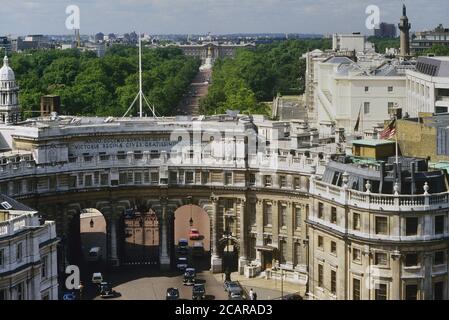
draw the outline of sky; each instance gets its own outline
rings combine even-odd
[[[81,34],[108,33],[123,33],[135,30],[142,33],[153,34],[205,34],[209,32],[213,34],[238,33],[313,33],[322,34],[360,32],[364,34],[372,34],[372,30],[366,29],[365,22],[368,16],[365,12],[368,5],[377,5],[380,10],[380,22],[398,23],[402,11],[402,2],[407,5],[409,18],[414,31],[432,29],[441,23],[449,28],[449,0],[268,0],[0,0],[0,35],[53,34],[73,34],[66,27],[66,6],[77,5],[80,10],[80,20]]]

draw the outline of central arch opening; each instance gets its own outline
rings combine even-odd
[[[193,267],[199,270],[210,270],[211,232],[211,221],[209,216],[203,208],[193,204],[189,204],[178,208],[174,214],[174,230],[173,234],[174,254],[174,267],[178,267],[178,269],[183,269],[182,265],[186,262],[189,267]]]

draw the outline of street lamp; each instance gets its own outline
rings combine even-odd
[[[91,218],[90,223],[90,228],[93,228],[94,227],[94,223],[93,218]]]

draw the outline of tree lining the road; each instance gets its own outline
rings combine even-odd
[[[239,110],[243,113],[252,114],[259,113],[269,115],[269,106],[260,102],[272,100],[278,93],[282,95],[302,94],[304,92],[305,82],[306,60],[301,58],[304,53],[316,49],[324,50],[331,48],[331,41],[327,39],[308,39],[306,40],[295,40],[281,41],[257,46],[255,50],[241,49],[237,50],[235,57],[231,58],[218,59],[213,66],[212,82],[207,96],[201,99],[200,106],[200,112],[206,114],[214,114],[223,113],[228,109]]]
[[[80,52],[76,49],[68,50],[36,50],[13,54],[11,58],[11,66],[15,72],[20,89],[19,98],[22,108],[24,118],[35,116],[40,109],[40,99],[42,95],[59,95],[61,99],[61,108],[60,113],[75,115],[122,116],[133,101],[138,91],[138,48],[127,46],[111,46],[106,52],[105,57],[99,58],[92,52]],[[179,48],[167,47],[169,48],[143,49],[142,67],[143,71],[143,90],[150,103],[156,106],[157,113],[161,115],[173,115],[179,102],[198,70],[200,63],[199,59],[185,56]]]

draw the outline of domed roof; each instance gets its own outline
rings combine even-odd
[[[5,56],[3,61],[3,65],[1,69],[0,67],[0,81],[15,81],[15,75],[13,71],[9,65],[9,60],[7,56]]]

